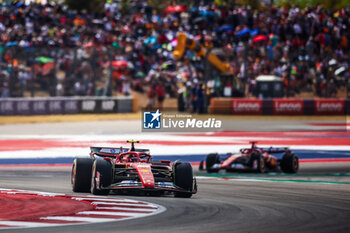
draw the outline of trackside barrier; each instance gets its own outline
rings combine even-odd
[[[51,97],[47,98],[14,98],[0,99],[0,115],[39,115],[62,114],[94,113],[129,113],[133,112],[133,97]]]
[[[208,109],[209,113],[218,114],[231,114],[232,112],[232,100],[229,98],[212,98],[210,101],[210,108]]]
[[[244,115],[350,115],[350,99],[337,99],[339,98],[323,99],[319,98],[313,99],[286,99],[282,98],[264,99],[228,98],[212,98],[210,103],[209,112],[213,114],[221,114]]]

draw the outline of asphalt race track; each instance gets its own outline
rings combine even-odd
[[[199,192],[190,199],[180,199],[169,196],[160,197],[122,196],[127,198],[145,201],[158,204],[167,208],[166,212],[154,216],[120,222],[44,228],[34,228],[6,230],[6,232],[132,232],[298,232],[349,232],[350,226],[350,184],[305,183],[248,181],[242,180],[210,180],[198,179]],[[27,168],[23,169],[13,168],[1,168],[0,179],[3,187],[30,190],[45,191],[72,194],[70,183],[70,172],[68,168]]]
[[[252,174],[236,174],[232,175],[222,174],[208,176],[196,170],[198,177],[198,193],[189,199],[175,198],[171,196],[120,196],[125,198],[149,202],[164,206],[167,210],[159,215],[117,222],[100,223],[44,228],[7,229],[3,232],[95,232],[234,232],[350,232],[350,163],[346,162],[328,163],[302,163],[299,175],[269,174],[258,175]],[[0,188],[28,190],[62,193],[72,195],[70,183],[70,168],[66,166],[2,166],[0,170]],[[25,127],[7,126],[3,129],[10,129],[19,134],[24,134],[31,130],[36,125]],[[50,133],[54,132],[54,128],[51,124]],[[62,131],[58,124],[58,131]],[[110,195],[117,198],[117,195]]]

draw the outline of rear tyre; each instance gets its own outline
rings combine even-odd
[[[298,156],[294,154],[287,154],[283,155],[280,166],[282,171],[282,172],[287,173],[295,173],[298,171],[299,167],[299,163]]]
[[[90,191],[91,181],[91,176],[92,170],[93,160],[89,158],[76,158],[74,161],[72,166],[71,179],[72,188],[73,192],[88,192]]]
[[[189,192],[192,192],[193,186],[193,170],[191,164],[187,163],[180,163],[175,166],[175,172],[174,183],[181,188],[190,191],[188,192],[175,192],[174,195],[175,197],[179,197],[190,198],[192,195],[193,194]]]
[[[217,163],[220,163],[220,158],[218,154],[216,153],[211,153],[213,154],[208,154],[206,158],[206,169],[208,173],[215,173],[219,171],[219,169],[217,168],[212,168],[213,165]]]
[[[108,189],[98,189],[98,185],[100,187],[107,187],[111,184],[112,176],[112,166],[110,162],[105,160],[96,160],[93,164],[92,174],[91,179],[91,193],[95,195],[106,195],[110,192],[109,191]]]

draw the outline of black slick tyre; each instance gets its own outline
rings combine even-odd
[[[220,163],[220,159],[218,154],[216,153],[211,153],[213,154],[208,154],[206,158],[206,169],[208,173],[214,173],[219,171],[220,170],[216,168],[212,168],[213,165],[217,163]]]
[[[104,187],[108,187],[111,183],[112,179],[112,166],[110,162],[105,160],[95,160],[93,164],[91,180],[91,193],[95,195],[106,195],[110,192],[109,191],[108,189],[100,189],[96,186]]]
[[[295,173],[298,171],[299,167],[299,163],[298,156],[294,154],[286,154],[284,155],[283,156],[280,165],[282,172],[287,173]]]
[[[88,192],[90,191],[91,179],[93,160],[89,158],[76,158],[74,161],[72,166],[71,179],[72,188],[73,192]]]
[[[192,195],[191,190],[192,192],[193,184],[193,170],[191,164],[187,163],[180,163],[175,166],[175,174],[174,181],[175,185],[183,189],[189,191],[187,192],[175,192],[173,196],[178,197],[190,198]]]

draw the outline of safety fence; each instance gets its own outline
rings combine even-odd
[[[119,97],[60,97],[38,98],[12,98],[0,99],[0,115],[38,115],[61,114],[95,113],[129,113],[133,112],[133,97],[124,97]]]
[[[315,99],[285,99],[281,98],[267,99],[256,99],[234,98],[211,98],[209,112],[213,114],[222,114],[245,115],[350,115],[350,99],[340,99],[336,98],[332,99],[323,99],[319,98]]]

